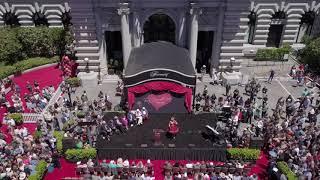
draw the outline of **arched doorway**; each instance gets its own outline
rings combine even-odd
[[[143,27],[144,33],[144,41],[145,43],[157,41],[166,41],[171,42],[175,45],[175,24],[174,22],[168,15],[160,13],[156,13],[158,14],[154,14],[148,18]]]

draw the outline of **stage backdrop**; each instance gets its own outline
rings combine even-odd
[[[172,112],[191,112],[192,108],[192,89],[188,88],[176,83],[164,81],[152,81],[128,88],[128,99],[129,107],[132,109],[138,106],[144,106],[151,112],[167,112],[165,113]]]
[[[169,92],[165,92],[161,91],[162,92],[151,91],[153,92],[148,92],[142,95],[137,95],[135,98],[135,103],[132,109],[136,109],[140,107],[144,107],[151,113],[188,113],[187,109],[184,104],[184,95],[181,95]]]

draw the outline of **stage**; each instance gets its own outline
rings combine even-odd
[[[205,131],[205,126],[208,125],[215,127],[217,120],[215,113],[205,113],[197,115],[193,115],[184,113],[174,115],[179,124],[180,131],[175,139],[170,139],[166,137],[166,132],[169,120],[172,115],[171,113],[163,113],[159,114],[150,114],[150,119],[140,126],[130,127],[126,133],[113,135],[110,142],[100,136],[98,136],[96,147],[98,151],[98,155],[99,159],[114,159],[120,157],[127,159],[150,159],[157,160],[155,159],[168,160],[203,160],[226,161],[226,144],[219,145],[205,139],[203,135]],[[161,139],[162,145],[154,146],[154,132],[152,131],[159,129],[164,131],[161,135]],[[107,120],[113,117],[117,113],[106,113],[104,119]]]

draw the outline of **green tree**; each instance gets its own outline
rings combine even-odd
[[[302,50],[300,54],[300,61],[305,64],[308,64],[312,71],[313,71],[318,74],[320,74],[320,37],[309,40],[308,39],[308,43],[307,43],[305,48],[303,49]]]
[[[12,64],[20,59],[22,55],[21,50],[22,52],[22,46],[19,41],[15,35],[15,32],[13,31],[9,28],[0,28],[0,61],[4,62],[8,64]]]

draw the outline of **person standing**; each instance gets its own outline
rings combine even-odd
[[[272,69],[270,72],[270,75],[267,82],[270,83],[271,83],[274,77],[275,73],[276,72]]]

